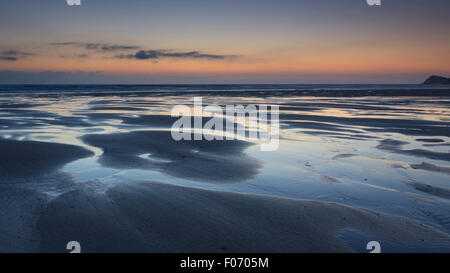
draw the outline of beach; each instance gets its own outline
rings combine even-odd
[[[450,252],[450,113],[450,90],[443,88],[432,89],[419,86],[244,86],[201,86],[5,86],[0,88],[0,216],[0,252],[68,252],[65,245],[70,241],[79,241],[84,252],[216,253],[220,252],[231,253],[370,252],[365,248],[369,241],[380,241],[384,252]],[[279,107],[279,145],[275,151],[261,151],[261,140],[238,137],[232,140],[173,140],[170,129],[177,118],[170,115],[174,105],[193,106],[195,97],[202,97],[204,105],[213,104],[223,107],[235,104]],[[241,124],[248,129],[255,129],[251,123]],[[205,124],[209,119],[203,118],[200,123]]]

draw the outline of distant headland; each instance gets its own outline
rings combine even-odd
[[[427,79],[425,80],[423,84],[450,84],[450,78],[446,78],[441,76],[432,75],[434,76],[431,76]]]

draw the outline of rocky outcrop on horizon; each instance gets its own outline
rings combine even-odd
[[[432,75],[434,76],[430,76],[428,79],[427,78],[423,84],[450,84],[450,78],[446,78],[441,76]]]

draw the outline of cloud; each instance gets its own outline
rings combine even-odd
[[[185,58],[202,59],[219,60],[235,58],[237,56],[231,55],[207,54],[201,53],[197,51],[181,52],[173,52],[165,50],[138,50],[135,54],[121,55],[117,55],[116,58],[127,59],[148,60],[148,59],[171,58],[178,58],[182,59]]]
[[[16,50],[7,50],[9,51],[4,51],[0,53],[1,55],[16,56],[30,56],[35,54],[32,53],[24,52]]]
[[[105,52],[113,52],[131,50],[136,50],[141,48],[139,46],[131,45],[117,45],[113,44],[97,43],[93,43],[71,42],[60,42],[58,43],[50,43],[50,45],[57,46],[69,46],[82,47],[88,50],[93,50]]]
[[[76,54],[74,55],[60,55],[59,58],[64,59],[72,58],[81,59],[88,59],[90,56],[87,54]]]
[[[19,58],[8,56],[0,56],[0,60],[11,61],[17,61],[18,59]]]
[[[17,50],[6,50],[8,51],[4,51],[0,52],[0,60],[9,61],[16,61],[22,58],[26,58],[26,57],[35,55],[35,54],[27,52],[25,52]]]
[[[57,46],[73,46],[80,45],[80,43],[76,42],[60,42],[56,43],[50,43],[50,45]]]
[[[135,50],[141,48],[137,46],[133,46],[115,45],[99,45],[99,48],[103,51],[114,51],[131,50]]]
[[[60,42],[56,43],[49,43],[54,46],[69,47],[81,47],[87,50],[89,50],[107,53],[112,52],[116,52],[121,53],[113,57],[121,59],[154,60],[162,58],[176,58],[181,59],[185,58],[196,59],[222,60],[227,59],[232,59],[238,56],[233,55],[209,54],[202,53],[198,51],[176,52],[169,50],[142,50],[140,46],[132,45],[123,45],[103,43],[96,43],[74,42]],[[126,52],[120,52],[123,51],[129,51],[132,50],[138,50],[132,54],[126,54]]]

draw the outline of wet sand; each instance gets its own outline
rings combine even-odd
[[[72,191],[60,196],[48,205],[39,218],[37,231],[41,239],[39,251],[50,252],[64,252],[63,246],[70,240],[77,240],[82,244],[84,252],[285,252],[351,252],[352,250],[345,241],[337,237],[339,230],[346,228],[351,228],[380,239],[425,250],[431,246],[439,246],[450,251],[450,237],[446,234],[417,222],[406,219],[332,203],[275,198],[267,196],[250,195],[210,191],[151,182],[121,184],[103,194],[94,194],[85,190]]]
[[[54,143],[50,143],[33,141],[20,141],[0,139],[0,150],[3,156],[0,156],[0,184],[9,183],[14,183],[14,179],[51,172],[60,168],[66,164],[75,160],[93,155],[93,153],[85,149],[78,146]]]
[[[14,101],[7,97],[0,98],[0,207],[0,252],[66,252],[67,241],[77,240],[81,243],[83,252],[348,252],[365,250],[366,237],[397,246],[396,251],[412,249],[416,252],[450,252],[449,192],[448,188],[450,128],[446,109],[450,102],[445,97],[444,91],[412,90],[400,95],[396,90],[374,92],[362,89],[347,98],[343,91],[318,91],[315,98],[297,96],[310,96],[312,91],[296,90],[281,95],[276,92],[200,92],[182,95],[173,93],[69,94],[24,95]],[[168,130],[175,119],[166,112],[175,104],[189,104],[196,93],[223,106],[232,102],[263,103],[280,105],[281,139],[280,150],[269,154],[257,152],[257,144],[250,141],[173,141]]]
[[[139,131],[130,133],[86,135],[82,138],[87,144],[100,147],[104,152],[98,161],[105,167],[118,168],[143,169],[157,170],[178,177],[202,181],[236,183],[253,178],[258,172],[260,165],[257,159],[248,156],[243,151],[252,144],[241,140],[223,141],[212,141],[202,140],[190,141],[186,140],[176,141],[172,139],[170,131]],[[148,155],[147,158],[139,155]]]

